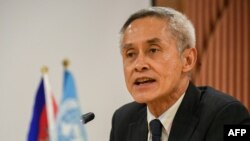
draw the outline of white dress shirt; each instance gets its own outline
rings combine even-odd
[[[185,94],[185,92],[170,108],[157,118],[161,121],[161,122],[163,126],[162,132],[161,141],[168,141],[169,135],[172,125],[173,120],[180,105],[182,101]],[[149,133],[148,131],[148,141],[152,141],[152,136],[149,126],[150,121],[156,118],[154,116],[149,110],[147,106],[147,115],[148,129]]]

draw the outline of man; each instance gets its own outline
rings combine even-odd
[[[237,100],[210,87],[196,87],[190,80],[191,72],[195,65],[197,57],[197,51],[195,47],[195,34],[193,26],[189,20],[182,14],[170,8],[153,7],[141,10],[135,13],[126,21],[121,30],[121,50],[126,84],[128,89],[135,101],[125,105],[118,109],[114,114],[112,121],[112,128],[110,136],[110,141],[153,141],[157,140],[166,141],[219,141],[223,140],[223,124],[243,124],[249,121],[249,114],[246,108]]]

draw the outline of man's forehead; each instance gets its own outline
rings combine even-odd
[[[166,34],[169,30],[168,26],[164,20],[156,18],[151,17],[140,19],[139,19],[132,22],[127,28],[124,32],[123,37],[122,35],[122,40],[128,41],[136,39],[137,40],[141,38],[147,38],[143,40],[145,40],[149,38],[160,37],[158,36],[166,35]]]
[[[138,19],[137,19],[131,22],[125,30],[125,32],[138,31],[136,30],[144,27],[154,27],[158,25],[158,26],[164,28],[162,27],[166,27],[168,22],[164,19],[155,17],[146,17]]]

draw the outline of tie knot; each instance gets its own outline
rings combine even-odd
[[[162,125],[159,119],[155,119],[150,122],[150,127],[152,135],[152,137],[155,137],[156,136],[160,138],[161,137],[162,129]]]

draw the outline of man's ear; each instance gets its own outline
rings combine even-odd
[[[196,48],[188,48],[184,50],[182,54],[183,67],[182,71],[184,72],[188,72],[190,71],[194,68],[197,58],[197,52]]]

